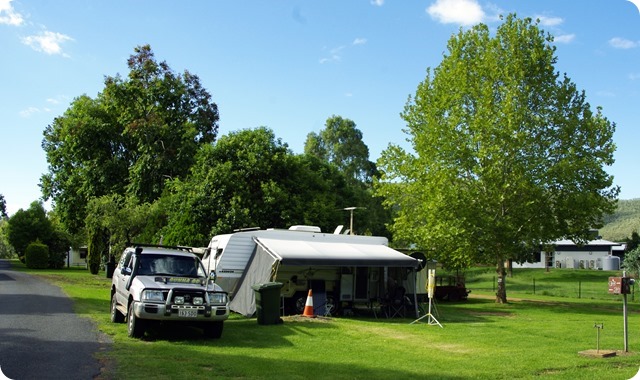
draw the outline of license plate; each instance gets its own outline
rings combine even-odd
[[[197,310],[187,309],[180,309],[178,312],[178,316],[181,317],[196,318],[198,314],[198,312]]]

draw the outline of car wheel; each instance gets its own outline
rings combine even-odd
[[[145,321],[142,319],[136,317],[134,311],[134,306],[132,301],[129,305],[128,312],[127,322],[128,328],[128,336],[134,338],[140,338],[144,335],[145,329]]]
[[[212,322],[203,324],[202,326],[205,337],[213,339],[218,339],[221,337],[223,329],[223,323],[222,321],[218,321],[216,322]]]
[[[116,298],[114,293],[111,298],[111,304],[110,319],[112,323],[120,323],[124,322],[124,316],[117,308],[117,303]]]

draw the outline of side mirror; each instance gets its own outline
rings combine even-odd
[[[123,275],[131,275],[132,271],[131,268],[127,267],[122,267],[120,273]]]
[[[209,279],[213,281],[215,284],[215,282],[217,278],[217,274],[216,274],[215,270],[211,270],[210,274],[209,275]]]

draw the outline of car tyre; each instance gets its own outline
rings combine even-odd
[[[203,332],[205,337],[213,339],[218,339],[221,337],[223,330],[223,322],[221,321],[215,321],[217,322],[212,322],[206,323],[202,325]]]
[[[114,293],[111,298],[111,304],[110,319],[112,323],[123,323],[125,319],[123,314],[117,309],[117,303],[116,298]]]
[[[142,319],[136,317],[134,311],[134,303],[132,302],[129,304],[127,321],[128,331],[128,336],[134,338],[139,338],[143,337],[145,330],[145,321]]]

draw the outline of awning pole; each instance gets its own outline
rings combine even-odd
[[[414,303],[416,318],[419,318],[419,310],[417,298],[417,272],[415,266],[413,269],[414,286],[414,290],[413,295],[414,293]]]

